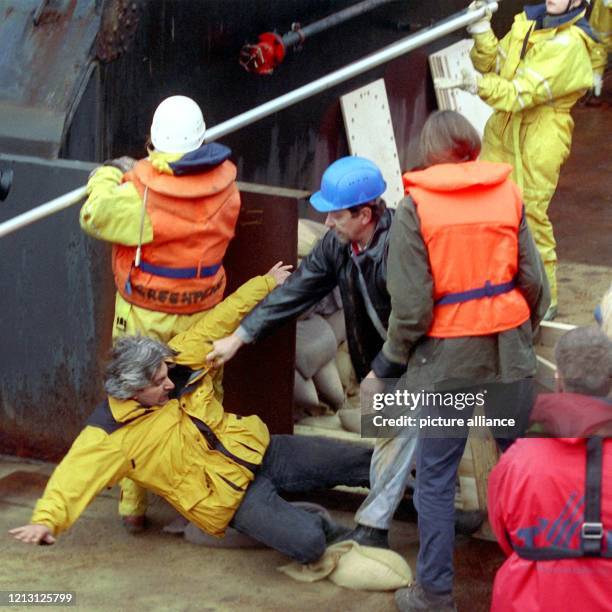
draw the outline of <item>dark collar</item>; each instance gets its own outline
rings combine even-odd
[[[192,174],[198,174],[212,169],[227,160],[231,154],[231,150],[227,147],[218,143],[211,143],[203,145],[197,149],[186,154],[180,159],[174,162],[168,163],[174,175],[178,176]]]

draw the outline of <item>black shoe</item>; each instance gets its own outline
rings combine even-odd
[[[345,541],[349,539],[348,535],[352,532],[352,529],[323,516],[321,516],[326,543],[327,546],[330,546],[341,541]]]
[[[419,583],[415,582],[408,587],[395,591],[395,602],[397,607],[400,612],[457,612],[457,610],[452,593],[442,594],[438,594],[424,589]]]
[[[455,533],[463,535],[471,535],[479,529],[484,521],[485,516],[481,511],[477,510],[468,511],[456,510],[455,513]]]
[[[345,540],[351,540],[355,541],[361,545],[387,549],[389,549],[388,534],[388,530],[371,527],[359,524],[355,528],[346,535]]]

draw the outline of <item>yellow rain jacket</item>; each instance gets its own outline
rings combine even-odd
[[[96,425],[86,425],[50,478],[42,498],[36,503],[31,522],[46,525],[55,535],[69,528],[99,492],[126,477],[162,496],[185,517],[210,534],[222,536],[254,475],[248,464],[260,465],[269,442],[267,426],[256,416],[243,417],[225,413],[209,367],[205,360],[214,340],[232,333],[246,314],[276,286],[273,276],[265,275],[252,279],[210,311],[189,330],[175,337],[169,344],[177,353],[175,364],[189,366],[194,372],[186,391],[177,399],[172,399],[164,405],[145,408],[133,400],[122,401],[111,397],[94,413]],[[214,448],[192,417],[205,424],[230,455]],[[107,414],[109,426],[100,425],[99,414]]]
[[[576,102],[593,85],[591,56],[597,43],[581,28],[574,25],[581,20],[584,24],[584,11],[558,19],[556,27],[541,27],[546,5],[526,6],[524,12],[516,16],[510,32],[499,42],[492,30],[474,35],[475,44],[470,54],[476,70],[484,74],[479,83],[479,96],[495,110],[485,128],[481,160],[510,163],[515,168],[512,177],[522,190],[528,221],[544,263],[551,288],[552,303],[556,305],[556,252],[552,226],[547,215],[548,205],[556,189],[561,166],[569,155],[574,122],[569,112]]]
[[[117,167],[101,166],[89,179],[87,187],[88,198],[81,210],[80,223],[83,230],[92,237],[113,243],[115,260],[118,253],[132,252],[140,242],[143,247],[143,263],[148,252],[165,261],[171,259],[175,251],[182,249],[191,254],[195,266],[202,249],[207,252],[204,236],[212,243],[211,250],[218,251],[229,242],[228,231],[239,215],[240,196],[235,183],[236,167],[226,158],[231,154],[229,149],[217,143],[210,143],[187,155],[151,151],[147,160],[139,165],[152,168],[147,176],[155,187],[150,190],[146,210],[143,210],[143,198],[138,190],[134,171],[125,175]],[[194,304],[190,313],[177,314],[176,308],[167,303],[142,304],[137,292],[131,301],[120,294],[124,287],[117,287],[113,336],[140,333],[167,342],[178,333],[187,329],[197,321],[204,311],[222,299],[221,291],[199,304]],[[193,290],[194,284],[205,283],[209,279],[171,279],[139,273],[137,274],[149,289],[163,283],[175,284],[179,294],[181,285],[188,284]],[[164,200],[166,209],[171,202],[176,208],[176,228],[163,219],[153,203],[160,198]],[[156,191],[158,183],[164,187],[163,197]],[[225,277],[221,269],[215,277],[215,283],[220,275],[224,285]],[[201,238],[199,245],[193,244],[193,235]],[[158,220],[157,232],[153,212]],[[173,267],[182,267],[178,261]]]

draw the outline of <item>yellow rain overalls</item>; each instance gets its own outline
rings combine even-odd
[[[525,11],[516,16],[510,32],[499,42],[492,30],[474,35],[475,44],[471,52],[471,59],[476,69],[483,74],[477,91],[480,97],[495,110],[485,128],[481,160],[511,163],[514,168],[512,177],[522,190],[528,222],[543,260],[551,289],[552,306],[556,306],[557,298],[555,241],[547,210],[556,188],[561,167],[569,155],[574,122],[569,111],[593,84],[592,54],[597,43],[577,23],[589,29],[582,10],[559,16],[553,20],[545,19],[546,10],[543,4],[525,7]]]

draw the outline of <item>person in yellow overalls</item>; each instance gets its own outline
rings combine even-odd
[[[173,96],[163,100],[154,113],[150,134],[152,146],[146,159],[138,161],[125,157],[109,161],[93,172],[87,186],[88,198],[80,212],[81,228],[91,236],[113,244],[112,258],[116,289],[113,337],[140,333],[165,342],[192,326],[211,308],[222,300],[226,279],[222,261],[234,231],[240,208],[240,195],[235,181],[237,168],[229,159],[230,149],[217,143],[203,144],[206,126],[201,110],[195,101],[184,96]],[[123,481],[119,513],[128,532],[142,531],[147,504],[146,491],[128,479]],[[215,384],[221,385],[220,371]]]
[[[476,94],[495,110],[485,127],[481,160],[510,163],[514,169],[512,177],[522,190],[528,222],[543,260],[551,289],[551,305],[545,319],[552,319],[557,315],[556,245],[547,210],[556,188],[561,167],[569,155],[574,122],[570,114],[572,107],[593,85],[593,72],[603,69],[605,59],[585,17],[585,0],[548,0],[542,4],[526,6],[515,18],[512,28],[500,42],[492,31],[489,14],[467,27],[475,42],[470,56],[478,73],[465,72],[459,81],[442,85],[448,87],[458,87]],[[480,8],[487,3],[477,2],[470,6]]]

